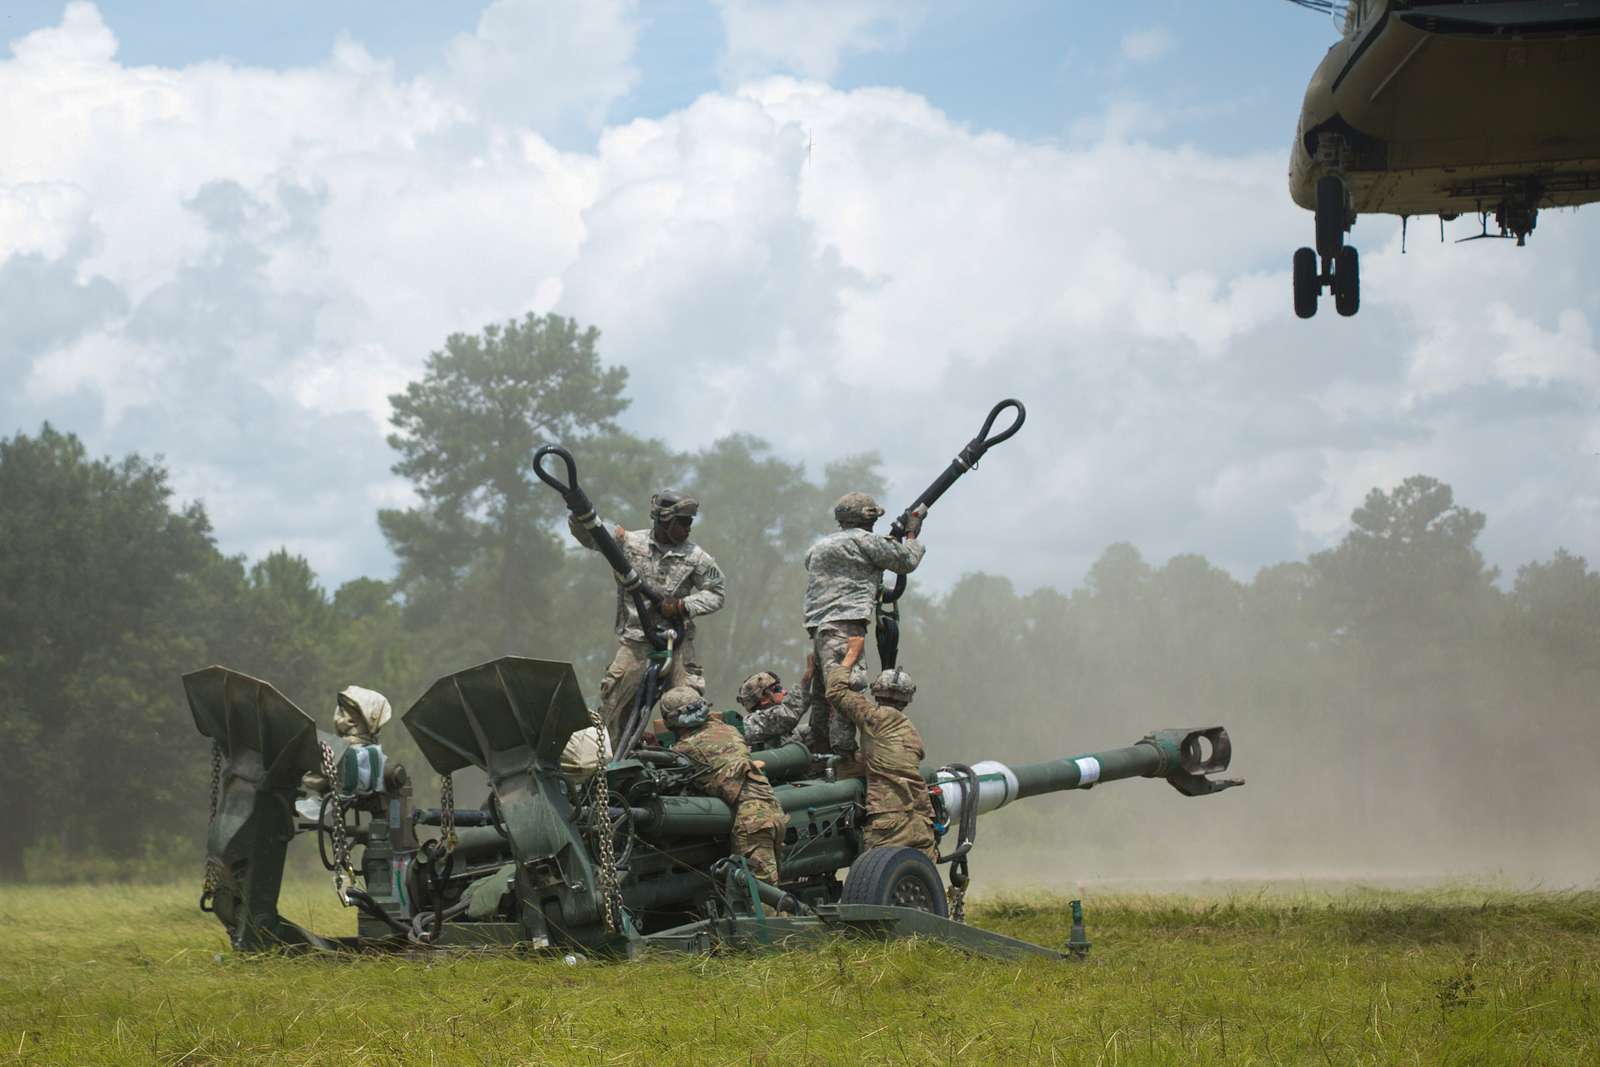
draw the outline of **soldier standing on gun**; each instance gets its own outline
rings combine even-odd
[[[613,535],[621,551],[646,584],[664,597],[659,610],[668,620],[683,622],[684,638],[673,650],[670,668],[662,679],[662,687],[686,685],[704,693],[704,673],[695,653],[693,618],[713,613],[724,604],[725,579],[711,555],[688,539],[699,501],[665,488],[651,497],[652,530],[628,532],[617,526]],[[601,714],[613,743],[617,743],[642,682],[653,649],[643,629],[632,597],[618,587],[615,630],[620,640],[619,648],[600,683]],[[588,549],[596,548],[588,529],[569,515],[569,528],[577,540]]]
[[[866,819],[862,830],[865,847],[906,846],[918,849],[937,863],[936,840],[933,830],[934,815],[926,781],[921,775],[920,763],[926,753],[918,730],[905,713],[917,688],[904,669],[884,670],[872,684],[870,697],[853,686],[852,675],[864,689],[865,670],[855,666],[855,656],[848,656],[845,662],[830,668],[827,674],[826,694],[837,712],[844,715],[860,729],[862,754],[866,773]]]
[[[918,539],[926,509],[917,509],[906,516],[906,539],[902,542],[872,532],[873,524],[886,513],[871,496],[860,492],[846,493],[834,506],[834,517],[842,529],[815,542],[804,557],[808,580],[804,604],[804,623],[814,642],[806,678],[812,735],[832,752],[847,760],[857,753],[856,729],[849,720],[830,708],[825,691],[827,671],[843,661],[850,647],[860,654],[873,613],[884,570],[903,575],[913,572],[924,557],[925,547]]]
[[[737,730],[720,719],[712,719],[710,706],[698,691],[682,685],[667,691],[659,701],[663,721],[678,737],[672,747],[706,769],[693,783],[700,793],[723,800],[734,812],[730,855],[743,856],[753,876],[774,886],[779,880],[778,853],[788,822],[763,771],[750,761],[750,749]]]

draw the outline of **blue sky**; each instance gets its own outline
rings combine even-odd
[[[929,524],[929,583],[985,568],[1031,586],[1075,586],[1106,544],[1131,540],[1154,562],[1194,551],[1240,575],[1335,544],[1366,491],[1420,472],[1440,477],[1490,520],[1482,545],[1507,573],[1562,546],[1593,556],[1600,528],[1599,208],[1545,215],[1529,248],[1416,241],[1402,259],[1395,219],[1363,218],[1355,229],[1365,275],[1361,316],[1293,318],[1288,263],[1312,225],[1286,194],[1287,153],[1307,78],[1336,34],[1330,20],[1278,0],[1123,5],[961,0],[514,0],[243,4],[10,1],[0,17],[0,300],[0,435],[54,421],[102,453],[164,455],[181,496],[204,499],[223,548],[255,557],[282,545],[304,554],[330,583],[394,570],[372,514],[411,500],[385,441],[388,402],[447,335],[529,312],[555,311],[601,327],[603,357],[630,371],[629,429],[693,450],[728,432],[754,433],[814,472],[836,456],[877,447],[895,500],[916,492],[1000,395],[1023,395],[1033,412],[1025,432]],[[870,432],[885,388],[922,414],[887,435]]]
[[[1100,114],[1110,101],[1134,97],[1175,115],[1167,127],[1146,131],[1157,142],[1201,142],[1226,150],[1280,146],[1289,140],[1308,73],[1336,36],[1331,20],[1278,0],[1231,0],[1221,3],[1154,2],[1118,5],[1022,0],[946,0],[931,5],[914,22],[901,45],[846,55],[832,84],[842,89],[891,84],[919,93],[962,123],[1028,138],[1069,138],[1076,123]],[[160,0],[105,0],[97,6],[120,43],[118,58],[125,64],[177,67],[217,59],[279,69],[318,64],[341,34],[350,36],[409,76],[437,63],[442,41],[473,29],[480,11],[476,4],[413,0],[282,1],[270,4]],[[639,86],[608,109],[609,122],[664,115],[719,87],[718,62],[726,43],[717,10],[708,0],[647,0],[640,6]],[[0,21],[5,39],[60,21],[61,0],[10,0]],[[1172,43],[1155,58],[1141,62],[1126,57],[1121,46],[1128,34],[1165,30]]]

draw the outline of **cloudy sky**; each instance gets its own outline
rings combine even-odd
[[[95,452],[164,454],[182,496],[205,500],[224,549],[257,555],[283,544],[307,556],[329,582],[393,571],[373,510],[409,499],[385,442],[387,402],[449,333],[550,309],[602,328],[604,357],[631,370],[629,428],[691,449],[732,431],[754,432],[810,466],[869,447],[883,452],[898,508],[946,463],[996,399],[1014,394],[1030,405],[1028,427],[947,497],[927,526],[933,580],[981,568],[1032,585],[1074,585],[1105,544],[1129,539],[1154,561],[1198,551],[1241,576],[1336,542],[1365,491],[1418,472],[1439,476],[1490,519],[1483,547],[1505,569],[1564,547],[1594,556],[1600,527],[1599,208],[1545,214],[1528,249],[1501,242],[1443,245],[1429,222],[1416,226],[1402,258],[1397,221],[1367,216],[1353,232],[1365,260],[1362,314],[1293,318],[1288,264],[1312,223],[1286,196],[1286,156],[1306,79],[1336,32],[1327,19],[1272,0],[1109,5],[1035,0],[496,0],[492,3],[285,0],[269,5],[8,0],[0,21],[0,313],[0,435],[52,423],[80,434]]]

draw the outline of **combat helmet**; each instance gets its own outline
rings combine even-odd
[[[392,708],[387,698],[379,692],[351,684],[337,695],[334,719],[336,730],[342,738],[352,736],[374,738],[392,716]]]
[[[754,711],[762,695],[774,687],[781,687],[781,680],[774,674],[767,671],[761,671],[750,676],[741,683],[736,696],[737,703],[747,712]]]
[[[673,489],[663,488],[652,495],[650,502],[650,516],[654,522],[666,524],[677,518],[693,518],[698,514],[699,500]]]
[[[869,528],[879,518],[885,514],[885,510],[873,497],[863,492],[853,491],[843,495],[834,506],[833,512],[836,522],[842,527],[854,527]]]
[[[710,706],[698,691],[688,686],[678,686],[668,690],[659,700],[658,706],[663,720],[669,728],[676,730],[690,729],[703,724],[709,719]]]
[[[872,683],[871,688],[874,698],[880,702],[889,702],[901,707],[909,705],[914,697],[916,686],[910,675],[902,667],[883,670]]]

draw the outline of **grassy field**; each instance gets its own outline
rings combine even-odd
[[[1117,1064],[1600,1064],[1600,893],[1518,894],[1487,890],[1275,892],[1090,896],[1085,905],[1094,952],[1087,964],[998,963],[926,944],[838,942],[816,950],[782,955],[663,959],[615,966],[495,957],[331,960],[232,957],[214,920],[195,911],[193,887],[0,888],[0,1063],[658,1064],[895,1063]],[[1040,897],[989,899],[975,909],[976,923],[1047,944],[1062,944],[1069,930],[1063,900]],[[321,883],[287,892],[285,914],[325,932],[349,932],[354,924]]]

